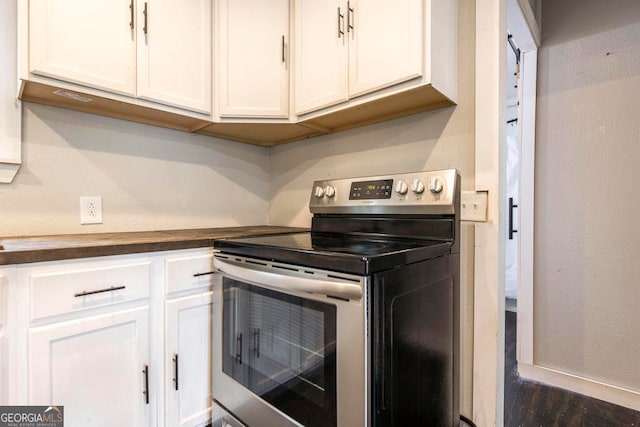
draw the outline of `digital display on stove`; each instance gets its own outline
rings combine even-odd
[[[356,182],[352,182],[350,190],[349,200],[359,200],[382,199],[390,199],[393,186],[393,179],[386,179],[384,180],[366,181]]]

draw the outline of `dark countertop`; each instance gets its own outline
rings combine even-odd
[[[249,226],[238,227],[132,232],[54,235],[15,237],[0,237],[0,265],[28,263],[68,259],[173,250],[206,247],[212,247],[214,240],[224,238],[241,237],[298,232],[308,230],[304,228],[273,226]]]

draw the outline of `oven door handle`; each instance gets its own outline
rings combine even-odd
[[[291,291],[297,291],[334,297],[351,300],[361,300],[363,293],[361,283],[352,283],[294,275],[290,272],[284,269],[280,270],[276,273],[257,265],[249,267],[245,264],[214,258],[214,268],[231,277],[250,282],[270,288],[286,292]]]

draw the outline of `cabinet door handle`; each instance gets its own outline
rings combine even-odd
[[[194,272],[193,277],[198,277],[207,275],[211,275],[215,274],[215,271],[208,271],[210,272],[195,273]]]
[[[281,55],[282,63],[285,63],[286,60],[285,55],[285,37],[286,36],[282,35],[281,42]]]
[[[341,8],[339,6],[337,9],[337,22],[338,34],[338,38],[341,38],[344,34],[344,16],[341,12]]]
[[[144,22],[143,31],[146,36],[148,32],[148,4],[149,3],[145,2],[143,12],[144,18]]]
[[[350,1],[348,1],[347,4],[347,10],[348,8],[347,15],[347,32],[352,32],[354,29],[354,10],[355,9],[350,6]]]
[[[130,9],[130,29],[133,30],[134,28],[134,0],[131,0],[130,3],[129,7]]]
[[[149,404],[149,380],[148,369],[148,365],[144,365],[142,372],[144,375],[144,388],[143,393],[145,397],[145,404]]]
[[[173,358],[174,368],[174,376],[173,380],[174,384],[174,388],[176,391],[179,390],[179,369],[178,354],[176,353]]]
[[[75,294],[74,293],[74,297],[80,297],[101,293],[110,292],[118,290],[121,290],[126,288],[126,286],[110,286],[112,287],[93,291],[85,291]]]

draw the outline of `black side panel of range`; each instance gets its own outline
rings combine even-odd
[[[373,387],[373,427],[427,426],[434,427],[459,426],[459,256],[454,254],[388,271],[374,276],[372,291],[372,311],[373,327],[372,342],[373,360],[372,367]]]

